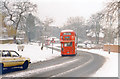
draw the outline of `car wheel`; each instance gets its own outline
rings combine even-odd
[[[3,65],[4,64],[0,63],[0,74],[4,73],[3,72]]]
[[[27,69],[29,64],[28,61],[25,61],[24,65],[23,63],[23,69]]]

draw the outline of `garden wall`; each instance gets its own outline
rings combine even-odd
[[[116,52],[120,53],[120,45],[104,45],[103,48],[104,51],[108,51],[110,48],[110,52]]]

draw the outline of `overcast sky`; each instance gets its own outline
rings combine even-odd
[[[93,14],[103,9],[104,5],[106,0],[29,0],[37,4],[38,5],[38,9],[37,12],[38,10],[37,16],[42,20],[47,17],[53,18],[56,21],[53,24],[53,25],[58,26],[62,26],[67,20],[67,18],[77,16],[82,16],[86,19],[87,19]]]

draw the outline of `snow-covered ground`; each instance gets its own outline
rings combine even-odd
[[[91,76],[94,77],[118,77],[118,54],[120,53],[115,53],[111,52],[109,55],[108,52],[104,51],[101,49],[100,50],[96,49],[90,49],[92,50],[84,49],[79,49],[77,50],[85,51],[93,53],[98,54],[105,57],[106,59],[106,61],[100,69]]]
[[[120,54],[120,53],[115,53],[111,52],[110,54],[106,51],[101,50],[103,49],[88,49],[90,50],[86,49],[82,49],[78,48],[78,50],[84,51],[92,53],[98,54],[105,57],[106,59],[106,60],[102,67],[96,72],[91,76],[94,77],[118,77],[118,54]],[[54,44],[55,48],[56,48],[61,49],[57,47],[56,46],[60,46],[60,44],[57,44],[55,45]],[[84,44],[80,44],[78,45],[84,46]]]
[[[18,52],[18,53],[24,57],[29,57],[30,58],[32,63],[34,63],[40,61],[44,61],[54,58],[58,56],[60,56],[60,52],[54,50],[52,55],[52,49],[46,48],[44,47],[42,51],[41,49],[41,45],[40,47],[37,43],[33,43],[31,44],[26,44],[22,45],[26,48],[24,48],[24,51],[18,51],[17,46],[19,45],[13,44],[0,44],[0,50],[14,50]]]
[[[31,44],[24,44],[25,48],[24,51],[17,51],[17,45],[15,44],[0,44],[0,50],[6,49],[11,50],[16,50],[19,54],[23,56],[28,57],[30,58],[32,63],[40,61],[44,61],[47,60],[60,56],[61,53],[57,51],[54,50],[53,54],[52,55],[52,50],[48,48],[44,48],[42,51],[40,47],[37,43],[33,43]],[[108,52],[104,51],[101,49],[100,50],[96,49],[92,49],[90,50],[86,49],[82,49],[78,48],[78,50],[85,51],[101,55],[105,57],[106,59],[106,61],[100,69],[91,76],[94,77],[118,77],[118,53],[113,53],[112,51],[109,55]],[[56,46],[60,46],[60,44],[55,44],[53,45],[55,48],[59,48]]]

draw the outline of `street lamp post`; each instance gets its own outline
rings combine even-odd
[[[51,43],[52,41],[52,55],[53,53],[53,43],[55,42],[53,37]]]
[[[109,15],[110,19],[110,23],[109,26],[110,24],[109,33],[109,46],[108,53],[110,54],[111,49],[110,48],[111,38],[112,40],[111,35],[111,33],[112,21],[111,22],[112,17],[113,16]]]
[[[53,53],[53,41],[52,43],[52,55]]]

